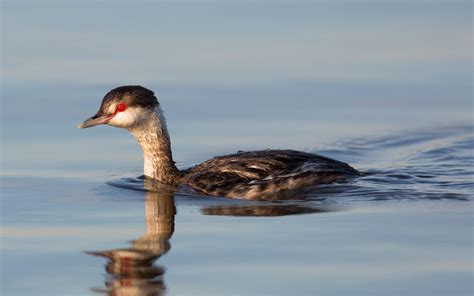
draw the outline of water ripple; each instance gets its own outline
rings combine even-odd
[[[472,127],[455,127],[428,131],[422,131],[382,137],[371,139],[358,139],[342,142],[331,149],[315,152],[335,158],[352,159],[351,163],[356,167],[363,167],[367,175],[359,178],[348,184],[339,184],[316,186],[293,193],[277,200],[284,200],[341,203],[359,201],[405,200],[435,200],[444,199],[464,201],[471,199],[474,186],[474,135]],[[112,186],[130,190],[145,191],[150,190],[150,186],[144,186],[144,176],[112,180],[106,183]],[[154,185],[153,190],[174,190],[164,185],[158,186]],[[219,212],[216,208],[205,212],[209,214]],[[180,190],[178,194],[187,194],[187,192]],[[245,211],[236,211],[236,215]]]

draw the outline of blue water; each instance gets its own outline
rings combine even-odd
[[[472,86],[472,4],[468,1],[368,2],[363,0],[303,3],[170,3],[124,2],[118,3],[2,2],[2,77],[0,174],[1,190],[1,295],[161,295],[472,295],[474,146]],[[188,195],[162,188],[151,191],[144,190],[141,149],[127,131],[105,126],[84,130],[75,129],[78,123],[95,113],[105,92],[121,84],[141,84],[155,91],[167,117],[175,160],[181,169],[215,156],[242,150],[289,148],[322,154],[348,163],[367,174],[347,184],[316,186],[281,201],[253,201]]]

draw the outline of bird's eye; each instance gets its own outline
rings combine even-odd
[[[117,105],[116,110],[117,112],[121,112],[125,111],[127,107],[124,103],[121,103]]]

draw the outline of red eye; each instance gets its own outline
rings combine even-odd
[[[121,103],[117,105],[116,110],[117,112],[121,112],[125,111],[127,107],[124,103]]]

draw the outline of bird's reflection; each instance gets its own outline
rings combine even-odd
[[[105,287],[92,289],[93,291],[100,292],[110,295],[163,295],[166,288],[164,282],[165,267],[154,263],[171,249],[170,239],[174,231],[174,221],[176,210],[174,198],[175,188],[158,184],[146,179],[142,179],[141,191],[146,191],[145,208],[146,231],[144,235],[137,239],[133,240],[130,248],[115,249],[100,251],[90,251],[85,253],[106,258],[107,262],[105,268],[107,275],[105,282]],[[334,211],[334,208],[311,207],[303,203],[279,203],[270,201],[264,202],[260,201],[254,204],[248,205],[237,204],[215,205],[202,208],[201,212],[205,215],[234,216],[270,217],[290,215],[321,213]]]
[[[165,268],[154,264],[156,260],[169,251],[172,246],[169,241],[174,231],[174,218],[176,211],[173,194],[170,190],[161,192],[147,192],[145,202],[146,232],[143,236],[133,241],[130,248],[100,251],[86,252],[91,255],[105,257],[107,260],[106,268],[107,276],[104,288],[93,288],[92,290],[105,293],[109,295],[163,295],[165,290],[165,285],[163,279]]]
[[[212,206],[203,208],[201,212],[206,215],[231,216],[240,216],[263,217],[271,217],[291,215],[311,214],[318,213],[322,213],[332,211],[335,209],[323,208],[317,208],[298,205],[284,204],[279,205],[269,204],[264,204],[262,205],[240,206]]]

